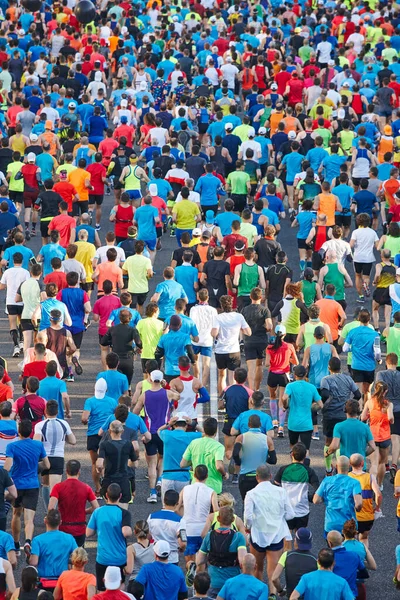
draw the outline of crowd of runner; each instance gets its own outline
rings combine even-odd
[[[383,518],[385,476],[400,499],[400,40],[400,14],[390,2],[314,0],[189,1],[65,0],[50,2],[0,0],[0,224],[1,280],[12,346],[3,345],[0,371],[0,599],[25,600],[183,600],[188,597],[224,600],[298,600],[365,600],[370,572],[377,569],[369,537],[376,519]],[[80,418],[88,436],[84,460],[64,460],[65,446],[78,443],[71,425],[71,391],[79,397],[79,378],[87,361],[102,362]],[[147,462],[149,519],[135,522],[135,470],[141,457]],[[310,504],[325,503],[324,548],[315,548]],[[391,535],[387,540],[387,569],[396,555],[393,584],[400,589],[400,547]],[[98,328],[98,356],[84,350],[87,327]],[[309,461],[313,441],[326,471],[322,480]],[[38,502],[45,505],[45,533],[35,535]],[[160,271],[162,244],[174,247],[170,265]],[[97,539],[96,562],[91,565],[84,542]],[[226,480],[237,486],[242,504],[223,488]],[[81,481],[81,466],[91,464],[92,481]],[[356,308],[347,306],[347,288],[355,287]],[[280,450],[279,438],[289,438],[290,458]],[[218,415],[209,410],[212,396],[218,396]],[[133,368],[144,375],[134,385]]]

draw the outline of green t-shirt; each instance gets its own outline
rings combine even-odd
[[[298,54],[301,59],[303,62],[303,64],[310,59],[311,51],[312,53],[312,49],[309,45],[307,46],[303,46],[298,50]]]
[[[16,180],[15,177],[17,173],[22,169],[23,163],[19,161],[15,161],[17,162],[10,163],[7,168],[7,173],[12,173],[9,182],[9,190],[16,192],[24,192],[24,180],[23,178]]]
[[[33,314],[40,302],[40,295],[41,291],[44,291],[44,284],[35,279],[31,278],[26,281],[22,283],[18,291],[19,294],[21,294],[24,305],[21,317],[23,319],[31,319]]]
[[[176,224],[177,228],[181,229],[192,230],[196,225],[196,221],[195,217],[200,214],[200,211],[196,203],[195,203],[190,200],[182,200],[179,202],[175,203],[172,213],[177,215],[177,219]]]
[[[244,171],[234,171],[228,175],[227,182],[231,189],[231,193],[236,194],[247,195],[248,191],[247,190],[247,183],[250,182],[250,178],[249,174]]]
[[[224,446],[219,442],[213,438],[207,437],[202,437],[202,438],[195,440],[190,443],[183,456],[186,461],[191,462],[193,471],[194,471],[197,465],[203,464],[207,466],[208,470],[208,477],[206,481],[207,486],[211,488],[219,495],[222,491],[222,475],[217,471],[216,464],[217,461],[223,461],[225,452]]]
[[[139,294],[147,293],[149,291],[149,287],[147,275],[147,271],[152,268],[150,259],[142,255],[135,254],[135,255],[128,257],[123,266],[123,270],[127,271],[129,279],[128,282],[128,290],[130,293]]]
[[[331,132],[327,129],[321,128],[319,128],[315,130],[316,135],[320,136],[323,140],[323,144],[324,148],[328,148],[330,140],[332,136]]]
[[[142,341],[142,347],[141,359],[154,359],[155,350],[163,332],[164,324],[162,321],[153,317],[148,317],[139,321],[136,326]]]
[[[355,418],[349,418],[344,421],[335,425],[333,432],[333,438],[340,438],[340,454],[350,458],[351,455],[357,453],[362,455],[366,460],[366,449],[369,441],[374,440],[369,426]]]
[[[251,223],[241,223],[239,234],[244,237],[248,240],[248,247],[250,248],[254,247],[255,243],[255,239],[258,235],[257,229],[254,224],[253,226]]]

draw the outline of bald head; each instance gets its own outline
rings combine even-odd
[[[81,216],[81,223],[84,224],[88,224],[90,221],[90,217],[88,213],[83,213]]]
[[[334,548],[342,545],[343,539],[342,534],[338,531],[333,530],[328,533],[327,538],[328,543],[331,548]]]
[[[337,472],[340,474],[347,474],[349,470],[349,459],[345,456],[340,456],[337,460]]]
[[[253,575],[255,571],[256,561],[255,557],[251,554],[247,553],[244,557],[242,565],[242,572],[246,574]]]
[[[356,453],[351,455],[350,459],[350,463],[351,467],[356,469],[360,469],[363,467],[364,463],[364,457],[360,454]]]

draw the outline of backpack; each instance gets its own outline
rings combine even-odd
[[[208,124],[210,121],[210,116],[208,111],[207,108],[202,107],[200,110],[200,113],[198,117],[198,123],[201,124]]]
[[[177,137],[178,139],[178,143],[184,148],[185,152],[187,151],[189,143],[191,138],[190,134],[186,131],[184,130],[180,130]]]
[[[26,397],[20,416],[21,420],[26,419],[33,422],[38,421],[42,418],[42,415],[36,413],[31,406],[28,399]]]
[[[208,562],[212,565],[220,568],[236,566],[238,562],[237,552],[230,552],[229,549],[235,534],[235,533],[232,529],[226,530],[217,529],[210,532],[210,550],[208,556]]]

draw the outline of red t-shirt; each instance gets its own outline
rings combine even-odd
[[[270,356],[270,372],[279,374],[288,373],[290,370],[290,360],[291,356],[295,353],[293,345],[285,342],[283,342],[281,346],[278,350],[274,350],[272,345],[267,347],[266,351]]]
[[[76,189],[72,184],[67,181],[60,181],[53,186],[53,191],[59,194],[68,205],[68,211],[72,213],[73,206],[72,208],[73,199],[77,193]]]
[[[91,488],[85,483],[73,478],[69,478],[62,482],[55,484],[51,492],[51,497],[57,498],[58,502],[58,509],[61,513],[62,523],[59,530],[77,537],[85,534],[86,526],[86,515],[85,511],[87,502],[91,502],[96,499],[95,495]],[[74,523],[74,525],[67,525],[67,523]]]
[[[31,164],[27,163],[29,164],[24,164],[21,168],[21,172],[23,175],[25,185],[36,190],[40,189],[37,181],[36,174],[39,168],[35,164]]]
[[[61,246],[65,248],[69,245],[70,241],[71,234],[71,230],[76,228],[76,222],[74,218],[68,215],[64,214],[60,214],[51,220],[48,228],[49,231],[56,230],[59,232],[60,236],[59,242]]]
[[[400,205],[393,205],[389,210],[389,214],[393,215],[392,220],[394,222],[400,222]]]
[[[106,177],[106,170],[103,164],[99,163],[92,163],[85,168],[90,173],[91,177],[90,180],[91,184],[94,189],[89,194],[96,195],[104,195],[104,183],[102,180],[103,177]]]
[[[22,373],[23,377],[29,377],[31,376],[36,377],[40,380],[44,379],[47,376],[46,371],[47,361],[43,360],[44,361],[34,361],[25,365]],[[59,374],[57,372],[56,377],[59,378]]]
[[[243,236],[239,234],[229,234],[223,238],[222,244],[225,248],[225,258],[228,258],[233,255],[235,251],[234,247],[237,241],[242,241],[245,245],[246,249],[248,245],[248,239]]]
[[[55,283],[57,286],[58,290],[61,290],[67,287],[66,275],[65,273],[60,271],[55,271],[57,272],[52,272],[45,276],[44,280],[43,280],[45,284],[51,283]]]
[[[132,148],[133,146],[133,140],[135,132],[135,128],[129,125],[125,124],[122,124],[116,128],[114,132],[114,136],[116,140],[120,140],[121,137],[126,137],[127,143],[126,142],[127,147]]]
[[[282,96],[286,88],[287,83],[291,78],[291,74],[286,71],[280,71],[282,72],[278,72],[275,76],[275,80],[278,86],[278,88],[277,93]]]
[[[16,105],[10,107],[7,112],[7,115],[10,120],[9,128],[10,127],[16,127],[16,118],[19,113],[23,111],[23,110],[22,106]]]
[[[289,93],[288,98],[291,103],[295,103],[302,102],[302,94],[304,87],[304,83],[302,80],[296,79],[292,79],[288,84],[288,85],[290,89]]]
[[[111,161],[111,157],[115,150],[119,145],[116,139],[110,138],[106,138],[100,142],[99,147],[99,151],[103,154],[102,164],[106,167],[108,167]]]
[[[3,383],[0,383],[0,402],[2,402],[13,398],[13,392],[10,386],[7,385]]]
[[[46,401],[41,397],[35,394],[27,394],[17,399],[13,406],[12,411],[17,414],[20,420],[27,418],[25,411],[22,410],[27,399],[31,408],[34,412],[39,418],[35,420],[28,419],[32,421],[32,432],[30,436],[32,439],[34,435],[34,429],[36,424],[43,420],[46,405]]]
[[[100,593],[93,596],[91,600],[127,600],[128,597],[125,593],[120,590],[107,590],[105,591]]]
[[[106,335],[107,329],[106,323],[112,311],[120,307],[121,303],[118,297],[112,294],[110,295],[104,296],[95,302],[93,309],[93,314],[97,314],[100,318],[99,323],[99,327],[98,332],[100,336]]]

